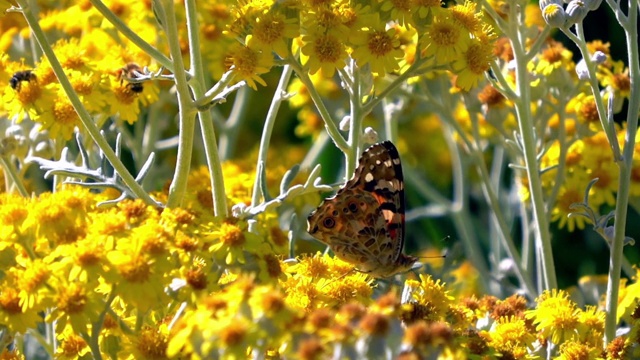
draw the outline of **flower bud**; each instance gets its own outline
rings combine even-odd
[[[588,69],[584,60],[585,59],[582,59],[577,63],[576,68],[576,72],[580,80],[586,80],[589,78],[589,74]]]
[[[364,131],[363,138],[364,142],[372,144],[377,142],[378,140],[378,135],[376,131],[372,128],[371,127],[367,127]]]
[[[568,5],[566,9],[567,20],[565,26],[569,26],[583,21],[587,14],[589,10],[585,5],[584,1],[578,0],[572,0]]]
[[[601,51],[596,51],[591,57],[591,59],[594,63],[599,64],[600,64],[604,63],[607,59],[607,55]]]
[[[562,6],[562,1],[560,0],[540,0],[539,3],[540,9],[543,10],[549,5],[554,4],[558,4],[556,5]]]
[[[543,8],[542,15],[547,24],[552,27],[560,27],[565,25],[566,19],[566,15],[564,10],[562,6],[558,4],[551,4]]]

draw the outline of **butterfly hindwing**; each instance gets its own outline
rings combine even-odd
[[[397,150],[391,142],[387,141],[370,146],[363,154],[352,178],[339,190],[335,196],[327,199],[309,217],[309,230],[310,234],[331,247],[336,256],[355,265],[361,271],[366,272],[375,277],[385,277],[410,269],[416,259],[402,254],[404,239],[404,213],[405,209],[404,186],[400,158]]]

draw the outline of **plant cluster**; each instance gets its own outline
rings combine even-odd
[[[431,0],[253,0],[209,2],[157,0],[139,2],[124,0],[60,2],[0,1],[0,85],[0,162],[4,188],[0,202],[0,358],[120,359],[219,358],[387,358],[622,359],[640,356],[638,271],[624,255],[623,247],[635,243],[627,221],[640,209],[640,158],[635,155],[640,97],[640,60],[637,28],[638,2],[544,0],[535,5],[522,1],[443,2]],[[390,138],[401,152],[405,172],[407,251],[423,251],[422,266],[389,279],[374,279],[354,264],[341,261],[306,233],[306,217],[335,186],[350,177],[366,144]],[[559,229],[577,234],[590,224],[609,253],[609,271],[605,278],[589,273],[574,287],[560,290],[555,263]],[[594,10],[607,6],[626,40],[623,60],[613,57],[608,41],[585,38],[584,27]],[[425,242],[429,229],[422,220],[446,217],[453,240]],[[345,160],[339,167],[326,150],[335,147]],[[443,246],[451,250],[443,260],[436,255]],[[574,55],[558,38],[577,46]]]

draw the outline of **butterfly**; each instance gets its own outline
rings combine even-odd
[[[396,148],[389,140],[371,146],[363,152],[353,176],[334,196],[326,199],[308,218],[308,232],[314,237],[329,246],[338,258],[355,265],[357,270],[376,278],[384,278],[410,270],[418,258],[403,254],[405,223],[405,210],[404,185],[400,157]]]

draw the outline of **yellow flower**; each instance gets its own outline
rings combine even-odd
[[[373,73],[379,76],[383,76],[387,73],[393,72],[399,68],[399,61],[403,58],[404,54],[400,47],[400,41],[395,29],[384,30],[384,24],[378,19],[352,36],[351,40],[354,46],[352,56],[360,67],[369,64]]]
[[[491,337],[490,345],[494,347],[499,353],[523,354],[527,354],[527,349],[531,348],[536,338],[532,331],[528,328],[524,319],[515,317],[502,317],[496,321],[489,332]]]
[[[484,74],[490,67],[489,63],[493,58],[493,45],[491,29],[486,26],[483,30],[487,32],[490,36],[484,39],[478,38],[471,39],[469,45],[460,58],[459,58],[451,65],[457,75],[456,86],[466,91],[476,86],[480,80],[484,78]]]
[[[334,75],[336,69],[341,69],[346,65],[347,55],[345,44],[335,33],[329,32],[311,32],[302,38],[304,44],[301,50],[303,55],[302,59],[309,68],[310,75],[316,74],[318,70],[322,70],[322,76],[330,78]]]
[[[266,86],[266,82],[259,75],[268,73],[273,65],[273,58],[270,53],[254,50],[247,46],[236,43],[229,48],[225,62],[228,68],[232,67],[236,76],[235,80],[239,81],[244,80],[248,86],[257,91],[256,82],[262,86]],[[252,42],[250,34],[245,41],[248,43]]]
[[[541,335],[557,345],[561,345],[563,342],[577,338],[577,330],[579,323],[578,317],[579,313],[575,303],[570,300],[568,294],[561,290],[554,289],[551,291],[546,291],[536,299],[537,305],[536,309],[527,311],[525,316],[536,324],[536,329],[541,332]]]
[[[462,27],[448,14],[435,17],[433,22],[428,28],[420,40],[421,46],[424,50],[424,55],[428,57],[433,56],[437,64],[446,64],[456,59],[463,54],[469,45],[470,39],[468,32]]]
[[[611,68],[599,66],[597,75],[600,82],[603,87],[611,87],[614,91],[614,99],[619,101],[625,98],[629,98],[631,91],[631,82],[629,72],[629,68],[625,66],[624,61],[614,61],[611,66]]]
[[[405,26],[406,24],[411,22],[412,18],[411,16],[413,8],[413,0],[383,0],[381,4],[380,10],[384,12],[390,12],[389,17],[395,21],[397,21],[401,26]]]
[[[463,4],[459,4],[454,6],[450,8],[450,13],[454,20],[458,25],[463,27],[468,33],[475,34],[482,30],[482,16],[480,13],[476,13],[476,3],[471,1],[466,0]]]
[[[425,19],[430,15],[434,17],[434,18],[438,16],[441,12],[443,10],[442,6],[443,4],[441,0],[414,0],[414,12],[418,17],[420,19]]]
[[[97,322],[101,313],[104,309],[104,301],[101,294],[95,292],[96,279],[72,280],[67,280],[62,275],[66,273],[57,268],[59,276],[53,281],[49,283],[55,288],[54,303],[54,307],[52,312],[48,314],[46,321],[49,322],[57,321],[57,325],[58,329],[63,329],[67,324],[77,333],[88,332],[90,324]]]
[[[640,269],[636,267],[635,269],[636,273],[633,278],[633,283],[626,285],[626,279],[621,279],[620,291],[617,309],[617,314],[618,318],[617,321],[623,320],[630,323],[632,319],[631,316],[639,305],[640,293]],[[636,323],[640,324],[636,319]]]
[[[545,49],[541,52],[537,58],[539,60],[531,70],[546,77],[550,76],[555,70],[562,69],[568,72],[573,70],[575,66],[572,60],[572,53],[564,47],[561,43],[554,41],[550,41]]]
[[[559,352],[559,356],[554,359],[563,360],[574,360],[578,359],[583,360],[592,360],[601,359],[601,351],[599,347],[590,346],[590,344],[581,343],[576,341],[569,341],[564,343],[560,347]]]
[[[169,330],[167,324],[163,323],[152,326],[145,326],[129,339],[130,342],[125,342],[124,351],[130,354],[129,359],[140,359],[144,360],[167,359],[166,353],[168,348],[169,338]]]
[[[112,287],[115,287],[116,292],[125,302],[134,306],[141,311],[146,311],[167,302],[168,297],[163,288],[167,285],[164,280],[164,272],[159,271],[152,256],[142,253],[137,249],[134,241],[128,239],[118,242],[117,249],[109,252],[106,256],[116,272],[105,275],[105,282],[99,286],[100,291],[105,293],[110,292]]]
[[[70,327],[66,327],[57,337],[59,345],[56,350],[56,359],[77,359],[90,355],[91,351],[89,346],[83,338]]]
[[[404,306],[404,310],[402,316],[403,320],[409,323],[419,320],[434,321],[443,321],[454,299],[443,286],[445,285],[439,280],[434,281],[430,275],[420,274],[420,281],[412,280],[405,281],[405,289],[403,292],[409,294],[409,298],[407,302]]]
[[[36,307],[30,308],[26,308],[21,305],[20,291],[17,286],[17,280],[13,276],[0,280],[0,324],[6,325],[11,332],[26,333],[28,329],[36,328],[38,323],[42,322],[42,318],[39,312],[44,310],[44,308]]]
[[[285,263],[284,272],[288,274],[288,278],[280,283],[287,295],[287,302],[292,308],[308,310],[330,306],[337,306],[353,301],[364,303],[369,302],[372,292],[372,279],[365,274],[354,270],[353,265],[327,255],[316,254],[312,256],[303,255],[296,263]]]
[[[242,223],[242,227],[236,224],[224,222],[215,230],[208,232],[208,234],[203,233],[205,239],[209,241],[214,240],[213,244],[209,246],[209,250],[217,261],[221,264],[234,265],[245,264],[245,252],[250,251],[254,251],[260,247],[263,239],[257,235],[243,228],[247,225]]]
[[[298,36],[299,31],[298,26],[298,20],[295,18],[287,18],[284,13],[272,10],[257,17],[252,25],[252,36],[247,42],[247,46],[267,53],[272,51],[282,58],[286,58],[289,54],[290,50],[287,43],[292,39]]]

